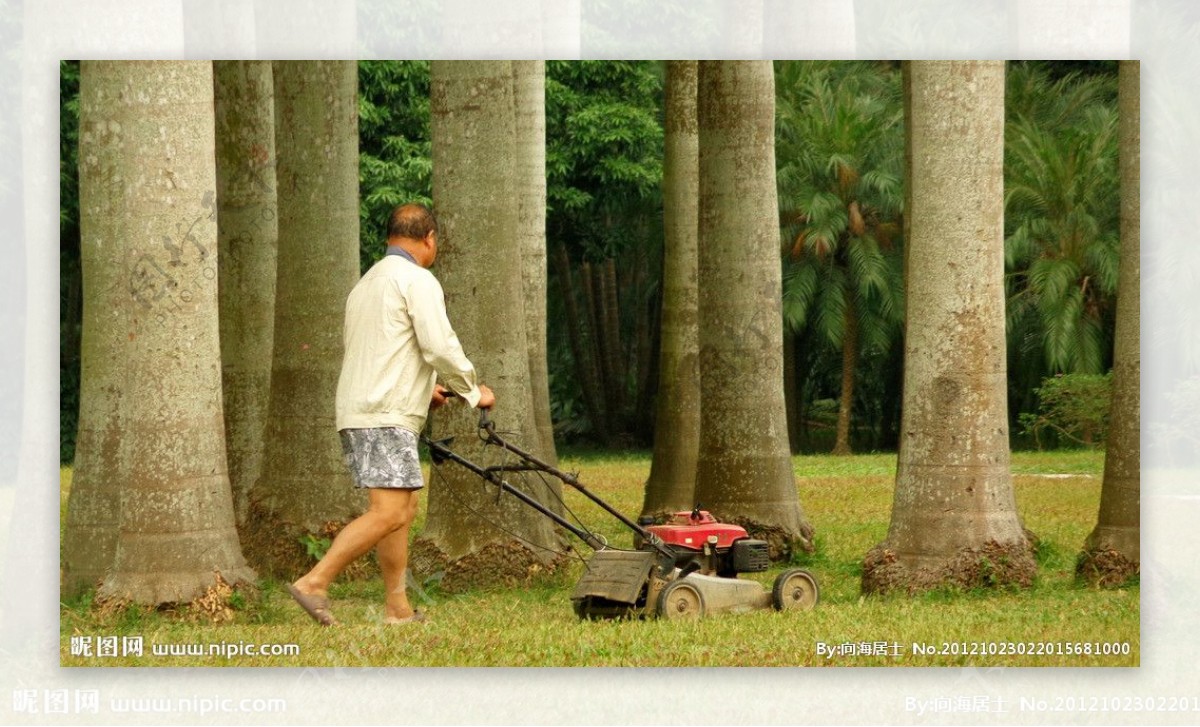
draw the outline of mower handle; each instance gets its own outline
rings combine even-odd
[[[480,408],[480,413],[478,423],[478,428],[482,430],[486,430],[490,431],[494,429],[494,424],[490,419],[490,407],[488,408]],[[444,389],[442,396],[447,399],[454,398],[462,398],[460,394],[450,389]]]

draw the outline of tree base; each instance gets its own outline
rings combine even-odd
[[[865,557],[863,566],[862,591],[868,593],[904,592],[911,594],[947,587],[968,589],[1006,587],[1028,588],[1032,585],[1036,572],[1036,563],[1029,543],[1002,543],[990,541],[978,547],[964,548],[945,558],[937,565],[917,565],[905,563],[898,554],[884,543],[873,548]]]
[[[563,561],[563,555],[557,555],[548,562],[524,544],[515,541],[488,544],[479,550],[452,560],[432,539],[418,538],[410,548],[410,563],[414,572],[424,577],[440,574],[440,588],[447,593],[457,593],[478,588],[514,587],[528,585],[538,577],[553,573]]]
[[[787,561],[800,552],[810,553],[814,552],[814,528],[806,522],[802,523],[798,531],[789,529],[781,525],[762,523],[749,518],[735,518],[730,522],[745,528],[751,538],[762,540],[768,542],[769,556],[772,561]]]
[[[291,582],[311,569],[328,548],[329,544],[349,521],[327,521],[314,533],[288,521],[259,501],[251,501],[243,527],[239,531],[243,551],[247,560],[259,573]],[[355,559],[338,577],[348,580],[364,580],[379,575],[379,569],[373,554]]]
[[[166,609],[188,615],[192,619],[219,621],[232,619],[232,608],[229,601],[235,590],[254,590],[255,574],[249,567],[210,572],[113,574],[98,588],[93,608],[102,615],[122,611],[135,605]]]
[[[1140,561],[1130,558],[1116,549],[1109,548],[1105,549],[1086,550],[1079,554],[1076,569],[1076,577],[1089,585],[1104,588],[1118,588],[1125,585],[1131,580],[1140,576]]]

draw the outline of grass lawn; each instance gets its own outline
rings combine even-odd
[[[801,561],[820,581],[821,601],[814,611],[713,616],[698,622],[664,621],[579,622],[573,614],[568,596],[581,570],[577,561],[533,587],[449,595],[431,586],[414,591],[414,602],[431,617],[425,624],[389,627],[382,624],[383,587],[380,579],[336,584],[331,593],[341,626],[327,630],[314,625],[275,582],[264,582],[257,596],[235,597],[234,620],[217,625],[139,609],[100,614],[86,597],[61,608],[61,658],[63,666],[796,666],[802,665],[1136,666],[1139,662],[1139,587],[1108,591],[1079,587],[1073,579],[1074,556],[1096,519],[1103,459],[1101,452],[1014,453],[1013,459],[1017,501],[1027,527],[1041,537],[1039,580],[1029,592],[935,593],[914,597],[862,598],[859,591],[861,557],[887,533],[896,455],[806,456],[794,459],[800,499],[817,532],[817,552]],[[649,453],[611,454],[569,453],[562,457],[563,469],[578,470],[586,485],[626,514],[637,514],[641,503],[640,489],[649,471]],[[586,523],[623,548],[630,537],[616,521],[568,491],[567,500]],[[97,656],[97,645],[142,636],[143,655]],[[296,644],[298,655],[246,655],[244,646]],[[212,644],[225,655],[155,655],[153,649],[182,651]],[[93,656],[71,655],[72,636],[92,639]],[[769,586],[782,567],[749,576]],[[71,470],[62,470],[64,512]],[[415,527],[423,524],[424,506]]]

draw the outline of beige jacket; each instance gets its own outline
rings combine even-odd
[[[336,428],[401,427],[419,434],[424,427],[436,379],[440,375],[443,385],[461,395],[471,407],[476,406],[481,396],[474,367],[466,357],[446,314],[443,289],[431,272],[399,256],[389,255],[380,260],[360,279],[347,299],[344,329],[344,357],[336,394]]]

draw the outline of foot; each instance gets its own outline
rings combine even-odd
[[[306,593],[290,583],[286,588],[291,597],[298,603],[313,620],[323,626],[330,626],[338,624],[330,609],[330,602],[327,595]]]
[[[402,617],[390,616],[386,617],[383,623],[390,625],[395,625],[413,623],[418,623],[426,621],[426,616],[421,610],[414,610],[410,615]]]

